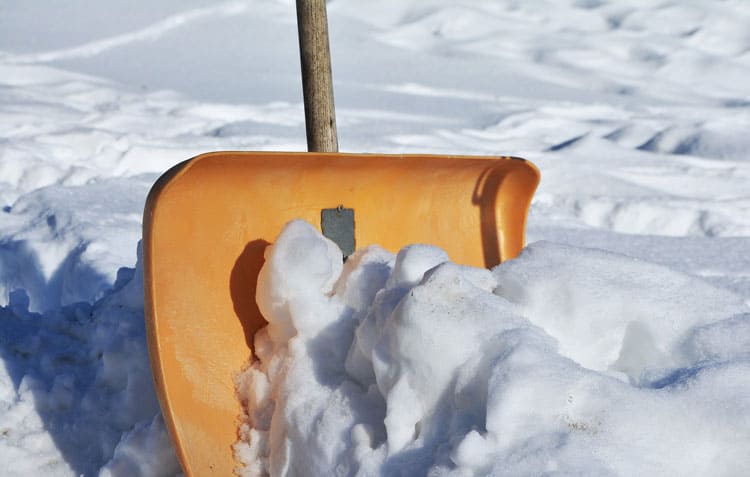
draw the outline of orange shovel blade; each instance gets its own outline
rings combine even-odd
[[[394,252],[411,243],[429,243],[443,248],[454,262],[476,266],[491,267],[518,254],[523,246],[527,211],[540,175],[530,162],[515,158],[413,155],[377,155],[322,153],[219,152],[202,155],[176,166],[160,178],[149,195],[144,214],[144,254],[146,322],[153,372],[164,417],[186,476],[232,475],[235,464],[231,447],[236,440],[240,408],[232,380],[251,356],[253,334],[265,323],[255,303],[255,291],[264,249],[290,219],[302,218],[320,228],[322,210],[341,206],[354,210],[354,236],[358,249],[374,243]]]

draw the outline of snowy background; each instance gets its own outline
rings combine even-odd
[[[687,436],[679,445],[665,438],[651,443],[657,457],[671,451],[719,459],[708,451],[712,442],[735,443],[720,460],[726,463],[749,448],[750,371],[748,367],[750,272],[750,5],[746,0],[625,1],[333,0],[328,3],[339,136],[341,151],[519,155],[540,167],[543,178],[530,212],[527,242],[539,242],[517,263],[493,271],[501,295],[556,341],[560,354],[582,368],[557,375],[614,372],[611,364],[644,339],[639,327],[628,326],[635,312],[648,320],[678,320],[680,335],[649,334],[675,353],[657,357],[662,370],[634,376],[648,364],[617,361],[629,388],[606,387],[606,394],[623,406],[604,428],[610,443],[629,440],[648,425],[617,433],[615,422],[640,422],[655,414],[660,427],[684,418],[671,404],[652,405],[642,389],[693,386],[697,391],[675,408],[703,417],[669,435]],[[143,326],[142,283],[136,266],[143,204],[150,186],[169,166],[199,153],[214,150],[305,150],[294,4],[288,0],[4,1],[0,5],[0,359],[0,459],[3,475],[174,475],[178,471],[153,393]],[[597,343],[594,323],[604,315],[619,334],[617,343]],[[565,455],[575,472],[604,472],[575,459],[591,442],[577,442]],[[546,320],[553,308],[571,320],[579,334]],[[749,469],[730,466],[691,469],[737,476]],[[516,475],[539,472],[515,452]],[[455,448],[453,464],[479,465],[479,457],[462,457]],[[695,454],[690,435],[720,436],[695,445],[706,452]],[[539,430],[552,430],[551,421],[540,419]],[[719,371],[703,379],[705,367]],[[602,254],[591,247],[628,256]]]

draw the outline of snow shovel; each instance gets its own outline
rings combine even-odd
[[[325,7],[324,0],[297,0],[308,145],[309,153],[213,152],[185,161],[165,173],[152,188],[145,207],[143,245],[146,326],[154,378],[165,422],[186,476],[232,475],[236,466],[231,445],[236,441],[240,404],[236,396],[233,378],[251,358],[254,333],[265,324],[255,302],[256,278],[262,265],[264,250],[288,221],[299,217],[313,224],[341,247],[344,255],[372,243],[395,252],[409,243],[429,243],[444,248],[454,262],[488,268],[517,255],[523,246],[526,214],[539,179],[538,170],[530,163],[518,158],[418,155],[337,154]]]

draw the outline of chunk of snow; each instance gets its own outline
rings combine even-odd
[[[257,359],[238,379],[238,391],[245,410],[235,454],[245,465],[241,475],[536,475],[545,473],[615,475],[637,474],[738,475],[750,471],[746,456],[750,449],[750,367],[744,345],[750,338],[747,308],[741,298],[697,279],[654,264],[611,253],[551,243],[533,243],[518,258],[488,270],[450,264],[441,250],[421,245],[405,247],[395,257],[375,246],[357,252],[342,266],[333,244],[305,222],[295,221],[285,227],[267,255],[258,285],[258,303],[274,303],[261,308],[270,324],[255,337]],[[280,321],[290,332],[274,331]]]

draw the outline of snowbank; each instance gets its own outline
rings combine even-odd
[[[243,475],[543,475],[742,475],[750,471],[750,314],[741,297],[661,266],[602,251],[542,242],[532,244],[517,258],[490,271],[451,264],[443,251],[427,245],[406,246],[396,257],[374,245],[356,253],[344,265],[337,247],[304,221],[289,222],[269,251],[259,280],[257,300],[269,325],[255,336],[256,362],[238,378],[239,395],[247,411],[236,453],[246,464]]]

